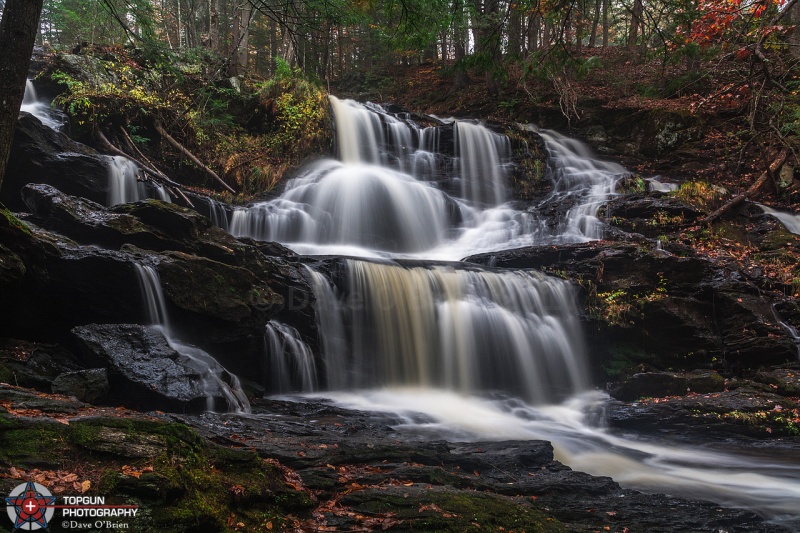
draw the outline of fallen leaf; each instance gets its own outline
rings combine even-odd
[[[122,469],[122,473],[127,476],[134,477],[138,479],[142,474],[142,472],[128,465],[123,465]]]

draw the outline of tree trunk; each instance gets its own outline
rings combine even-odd
[[[269,72],[274,75],[276,66],[275,58],[279,56],[278,43],[278,27],[276,22],[271,17],[268,22],[269,44],[269,51],[270,57],[269,66]]]
[[[787,24],[794,27],[793,29],[789,30],[787,42],[791,56],[795,58],[800,58],[800,3],[796,3],[790,7],[786,16]]]
[[[542,41],[541,45],[542,49],[546,51],[550,49],[551,29],[551,23],[544,19],[543,24],[543,30]]]
[[[42,10],[43,0],[6,0],[0,25],[0,188],[1,188],[12,143],[14,131],[24,93],[33,46],[39,29],[39,20]]]
[[[219,32],[220,28],[219,19],[219,4],[220,0],[209,0],[209,48],[212,52],[219,53],[220,49],[220,45]]]
[[[541,18],[537,15],[531,15],[528,20],[527,41],[527,46],[526,51],[529,53],[533,53],[537,51],[539,39],[541,23]]]
[[[610,0],[602,0],[603,37],[602,38],[603,40],[602,45],[604,49],[608,47],[609,41],[610,20],[609,17],[609,8]]]
[[[507,33],[508,35],[508,44],[507,55],[510,57],[519,57],[521,54],[522,44],[522,18],[520,10],[517,6],[512,5],[510,8],[510,14]]]
[[[596,41],[601,10],[601,2],[604,0],[596,0],[595,3],[593,18],[589,43],[589,47],[593,49],[596,45]]]
[[[244,1],[239,12],[241,35],[238,43],[237,60],[239,73],[243,74],[247,71],[249,54],[249,33],[250,19],[252,12],[252,7],[249,1]]]
[[[634,0],[634,4],[631,16],[631,22],[627,45],[629,49],[635,46],[637,38],[639,34],[640,26],[642,25],[643,7],[642,0]]]

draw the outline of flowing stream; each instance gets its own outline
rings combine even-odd
[[[540,131],[552,161],[547,173],[555,188],[539,205],[522,210],[507,201],[511,148],[508,138],[475,121],[443,120],[437,124],[417,125],[409,116],[390,114],[383,107],[332,98],[339,159],[316,162],[288,184],[279,198],[235,210],[218,224],[236,235],[281,242],[301,254],[344,256],[337,274],[306,267],[316,296],[321,356],[317,362],[296,331],[278,322],[268,325],[265,337],[274,377],[273,392],[329,398],[343,406],[398,414],[404,421],[398,429],[439,438],[468,440],[541,439],[553,442],[557,458],[575,469],[612,477],[626,486],[752,508],[774,519],[799,517],[800,467],[796,459],[747,455],[733,450],[711,450],[615,434],[603,428],[600,414],[609,398],[591,387],[572,285],[535,272],[484,268],[456,262],[469,254],[533,245],[581,242],[602,238],[605,225],[596,217],[598,207],[614,193],[615,183],[627,172],[621,165],[596,160],[584,144],[551,131]],[[540,215],[554,205],[565,206],[558,217]]]
[[[29,113],[37,118],[46,126],[54,130],[59,131],[64,127],[67,122],[67,117],[60,111],[54,108],[50,105],[49,101],[41,100],[38,96],[31,80],[27,80],[23,100],[20,111]]]
[[[135,264],[135,269],[137,274],[146,312],[146,318],[150,327],[156,328],[161,332],[169,346],[181,356],[179,362],[195,371],[198,377],[198,382],[206,394],[207,410],[215,411],[214,391],[221,393],[227,404],[228,411],[240,413],[250,413],[250,405],[237,377],[223,368],[210,354],[196,347],[182,343],[174,338],[169,323],[165,301],[158,274],[153,267]]]

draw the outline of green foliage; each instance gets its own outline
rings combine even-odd
[[[685,202],[701,209],[707,209],[720,203],[726,197],[727,193],[724,189],[710,184],[704,181],[690,181],[682,184],[677,191],[671,193]]]

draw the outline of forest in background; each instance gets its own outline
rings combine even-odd
[[[315,153],[330,151],[326,93],[380,101],[392,101],[426,112],[537,123],[542,108],[553,108],[564,119],[548,126],[567,130],[584,119],[586,107],[659,108],[696,116],[711,115],[726,125],[708,138],[708,147],[731,161],[711,178],[745,189],[785,149],[796,167],[800,112],[798,64],[800,37],[796,25],[800,12],[796,1],[746,0],[589,1],[413,0],[382,2],[331,0],[228,1],[222,0],[44,0],[36,43],[53,59],[42,74],[60,85],[56,102],[70,115],[74,136],[95,139],[102,133],[116,147],[126,143],[147,154],[164,130],[183,143],[245,200],[270,189],[285,173]],[[90,57],[91,67],[75,64],[74,56]],[[646,165],[626,162],[642,173],[654,171]],[[731,173],[742,178],[731,183]]]

